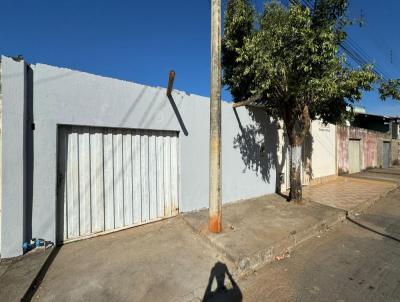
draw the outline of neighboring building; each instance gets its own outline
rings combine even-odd
[[[337,158],[338,174],[349,174],[356,173],[369,168],[383,167],[388,168],[391,164],[391,151],[390,147],[391,143],[391,138],[389,134],[371,130],[349,126],[337,126]]]
[[[376,115],[364,113],[355,113],[354,119],[350,124],[352,125],[350,126],[366,129],[390,134],[392,131],[392,118],[386,116]]]
[[[387,168],[394,164],[399,164],[399,141],[397,141],[399,137],[399,118],[370,114],[366,113],[362,107],[353,109],[355,114],[351,122],[349,122],[347,127],[342,126],[338,127],[338,174],[358,172],[365,169],[377,167]]]
[[[392,138],[397,140],[400,139],[400,117],[393,117],[391,118],[392,130]]]
[[[365,112],[355,111],[354,120],[349,124],[352,126],[365,129],[376,131],[387,134],[391,135],[393,139],[400,139],[400,117],[393,117],[378,115],[368,114]]]

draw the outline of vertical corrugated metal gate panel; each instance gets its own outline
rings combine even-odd
[[[59,128],[58,191],[58,214],[59,226],[58,241],[67,241],[86,237],[101,233],[141,224],[164,218],[170,217],[178,213],[179,179],[178,158],[178,133],[169,131],[131,130],[121,129],[95,128],[72,126],[63,126]]]
[[[355,173],[360,172],[361,168],[361,161],[360,140],[349,140],[348,152],[349,160],[349,173]]]

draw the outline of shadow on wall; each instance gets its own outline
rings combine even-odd
[[[26,186],[25,213],[25,228],[24,241],[29,241],[32,237],[32,226],[33,204],[33,184],[34,162],[34,137],[33,132],[35,128],[33,121],[34,121],[33,114],[33,86],[34,78],[33,71],[30,66],[27,66],[27,98],[26,100],[27,104],[26,111],[27,115],[25,139],[26,143]]]
[[[188,132],[183,120],[180,114],[178,107],[177,107],[173,97],[171,96],[173,95],[167,95],[168,99],[172,107],[178,121],[183,133],[184,133],[185,136],[188,136]]]
[[[140,102],[145,102],[148,104],[144,112],[141,113],[142,117],[138,122],[141,128],[148,128],[149,123],[154,120],[156,114],[163,111],[163,108],[168,104],[165,102],[160,102],[157,108],[152,108],[157,104],[156,100],[160,98],[165,98],[161,95],[164,93],[164,89],[159,89],[153,96],[151,100],[146,99],[147,94],[148,86],[143,86],[137,97],[133,100],[132,104],[128,109],[125,114],[122,118],[120,124],[119,122],[119,127],[124,127],[125,123],[131,118],[132,114],[136,109]],[[168,95],[166,96],[172,108],[176,118],[179,124],[184,135],[188,137],[188,132],[182,117],[174,99],[172,95]],[[173,118],[173,114],[167,122],[166,121],[166,126],[170,124],[170,123]],[[153,110],[154,113],[150,115]]]
[[[278,153],[287,154],[287,140],[285,137],[281,145],[279,142],[279,126],[278,122],[270,117],[264,109],[253,108],[247,110],[253,122],[243,127],[236,109],[233,109],[240,128],[240,133],[234,138],[233,143],[234,148],[239,150],[241,154],[245,169],[256,172],[256,176],[261,176],[264,182],[271,183],[271,178],[275,178],[276,188],[279,193],[281,180],[279,176],[285,164],[286,158],[284,155],[279,161]],[[275,176],[270,174],[275,172]]]
[[[310,131],[306,134],[302,148],[302,150],[303,156],[302,154],[303,162],[303,171],[304,169],[303,177],[307,177],[309,179],[306,181],[302,182],[308,184],[309,181],[313,179],[312,161],[313,149],[314,139]],[[318,159],[315,160],[326,160],[322,158]]]
[[[243,127],[236,109],[233,109],[240,128],[240,133],[233,139],[233,145],[235,149],[239,149],[246,169],[255,172],[257,176],[261,176],[264,182],[269,183],[275,178],[276,193],[281,193],[281,186],[284,182],[284,173],[289,173],[288,167],[290,160],[290,147],[288,143],[288,139],[284,129],[281,129],[281,125],[264,110],[260,108],[247,108],[248,112],[253,122]],[[303,148],[303,183],[307,183],[312,177],[311,160],[312,152],[313,138],[310,132],[308,132],[304,141]]]

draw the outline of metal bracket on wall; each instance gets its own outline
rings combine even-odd
[[[171,70],[169,73],[169,77],[167,89],[167,96],[171,96],[173,88],[174,81],[176,73],[174,72],[176,71]]]

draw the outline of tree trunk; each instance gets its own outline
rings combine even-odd
[[[302,184],[301,179],[302,157],[302,145],[304,141],[305,137],[309,130],[310,126],[310,120],[308,107],[304,106],[300,112],[293,112],[290,114],[286,114],[285,122],[289,140],[290,150],[290,184],[289,201],[292,201],[299,204],[302,200]]]
[[[302,155],[302,145],[291,145],[290,152],[290,187],[289,200],[297,203],[301,202],[302,198],[302,186],[301,177]]]

